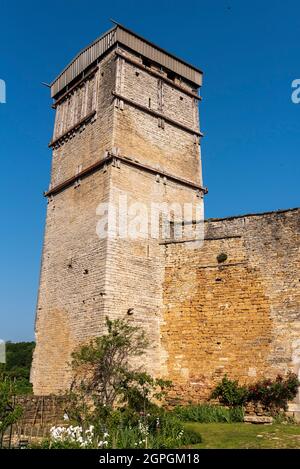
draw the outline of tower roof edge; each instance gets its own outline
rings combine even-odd
[[[78,53],[74,58],[51,83],[51,97],[54,97],[61,92],[78,76],[99,59],[114,46],[118,44],[123,45],[144,57],[181,76],[187,80],[193,83],[198,87],[202,85],[202,78],[203,72],[198,68],[188,63],[165,50],[113,20],[114,26]]]

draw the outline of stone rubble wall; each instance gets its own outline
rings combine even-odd
[[[205,241],[201,248],[191,249],[190,243],[179,244],[171,243],[165,247],[166,264],[163,288],[164,292],[164,324],[162,328],[162,342],[167,358],[166,365],[168,377],[173,380],[175,387],[172,393],[174,399],[199,401],[208,397],[212,389],[226,373],[231,379],[237,379],[242,383],[249,383],[265,377],[274,377],[279,373],[285,374],[289,369],[300,375],[300,307],[299,274],[300,270],[299,243],[300,209],[215,220],[208,220],[205,225]],[[225,262],[219,263],[217,258],[222,252],[228,256]]]

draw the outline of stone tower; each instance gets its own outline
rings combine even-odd
[[[48,200],[47,213],[36,318],[36,349],[34,355],[31,377],[35,393],[42,395],[59,392],[67,387],[71,378],[68,364],[72,350],[81,342],[103,333],[105,316],[112,318],[123,317],[129,314],[133,321],[145,328],[152,344],[144,365],[154,375],[164,375],[166,359],[161,343],[161,331],[163,299],[164,253],[165,247],[159,238],[146,233],[150,220],[141,228],[144,235],[131,239],[123,231],[116,236],[99,237],[99,221],[106,205],[117,207],[116,219],[120,222],[137,210],[136,202],[149,209],[153,203],[201,204],[205,190],[202,186],[198,105],[198,90],[202,83],[202,72],[116,23],[113,28],[79,53],[51,84],[51,94],[56,115],[53,137],[49,145],[52,149],[52,166],[50,187],[45,194]]]

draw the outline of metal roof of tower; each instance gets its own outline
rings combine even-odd
[[[194,83],[200,87],[202,83],[202,71],[199,69],[168,52],[120,24],[113,21],[115,26],[105,33],[76,55],[76,57],[71,61],[51,84],[51,96],[54,97],[59,93],[80,74],[91,65],[96,62],[110,49],[118,44],[123,45],[150,60]]]

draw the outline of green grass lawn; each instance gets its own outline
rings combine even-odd
[[[187,423],[186,427],[194,430],[200,433],[202,437],[202,443],[192,446],[195,448],[205,448],[228,449],[232,448],[241,449],[251,449],[256,448],[260,449],[267,448],[300,448],[300,425],[282,424],[263,425],[240,423]]]

